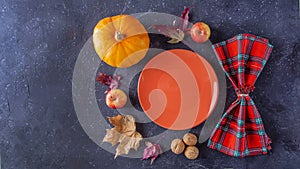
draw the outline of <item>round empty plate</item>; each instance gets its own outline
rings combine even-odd
[[[218,84],[216,75],[213,69],[207,61],[197,54],[191,51],[182,49],[173,49],[160,53],[148,62],[141,73],[138,84],[138,97],[142,108],[146,114],[153,122],[162,127],[174,130],[185,130],[196,126],[205,120],[213,110],[217,100],[218,92]]]

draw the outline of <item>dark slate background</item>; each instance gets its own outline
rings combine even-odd
[[[299,129],[300,125],[300,108],[299,104],[300,94],[300,23],[298,0],[269,1],[263,0],[250,1],[246,0],[233,0],[229,1],[215,0],[176,1],[172,0],[135,1],[131,0],[118,1],[114,0],[0,0],[0,109],[1,163],[3,169],[56,169],[60,168],[75,169],[106,168],[122,168],[126,169],[143,168],[232,168],[237,169],[270,168],[274,169],[281,168],[295,169],[300,167]],[[143,161],[121,157],[113,161],[114,155],[103,150],[90,140],[81,127],[78,121],[73,107],[71,87],[72,73],[76,59],[82,47],[90,36],[97,21],[104,17],[115,15],[120,13],[155,12],[165,12],[175,15],[180,15],[183,7],[194,4],[191,14],[191,22],[204,21],[209,24],[212,30],[211,42],[215,43],[229,38],[240,33],[251,33],[268,38],[274,46],[270,59],[256,84],[256,88],[253,97],[262,115],[267,133],[272,139],[272,153],[264,156],[250,157],[242,159],[230,157],[209,149],[204,145],[198,145],[201,151],[199,159],[190,162],[182,155],[177,156],[168,151],[160,156],[151,167],[150,161]],[[228,90],[227,105],[235,99],[232,88],[228,82]]]

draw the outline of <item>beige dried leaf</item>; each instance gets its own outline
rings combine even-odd
[[[106,129],[106,134],[103,140],[103,142],[108,142],[112,144],[112,146],[116,145],[118,142],[119,144],[116,149],[115,159],[118,155],[124,154],[128,154],[130,150],[130,149],[134,149],[137,151],[139,144],[142,139],[142,135],[136,131],[136,129],[135,120],[133,116],[129,115],[119,115],[111,117],[108,117],[109,122],[115,127],[111,129]]]
[[[111,143],[112,146],[116,145],[119,141],[120,134],[119,132],[114,129],[116,128],[111,128],[113,129],[106,129],[106,134],[104,138],[103,137],[103,142],[107,142]]]
[[[128,154],[130,149],[135,149],[137,151],[139,147],[140,143],[140,142],[142,139],[142,137],[140,133],[136,132],[130,137],[126,136],[127,135],[122,135],[120,138],[120,143],[117,148],[116,151],[115,157],[113,158],[115,158],[120,155],[123,154]]]

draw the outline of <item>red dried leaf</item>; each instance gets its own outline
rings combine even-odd
[[[143,156],[142,160],[143,160],[151,158],[151,165],[153,162],[158,156],[162,151],[160,146],[159,144],[155,144],[150,142],[145,142],[145,143],[147,147],[144,149]]]
[[[112,78],[112,77],[108,75],[101,72],[100,72],[97,78],[95,79],[98,81],[102,84],[109,86],[111,82]]]
[[[119,75],[114,75],[114,77],[108,75],[104,73],[100,72],[97,78],[96,77],[96,81],[98,81],[102,84],[108,86],[108,89],[104,92],[106,93],[113,89],[115,89],[119,87],[119,82],[121,78]]]
[[[187,29],[189,20],[189,13],[192,7],[193,6],[188,6],[190,7],[185,7],[181,15],[181,19],[179,23],[179,26],[182,31],[185,31]]]

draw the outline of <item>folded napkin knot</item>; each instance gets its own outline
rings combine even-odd
[[[241,97],[239,96],[249,96],[250,93],[254,91],[255,87],[256,86],[250,85],[243,85],[243,87],[239,88],[237,88],[236,91],[235,89],[237,96]]]
[[[238,97],[238,99],[231,104],[225,112],[215,128],[208,142],[208,146],[213,149],[217,150],[231,156],[241,157],[258,155],[259,154],[266,154],[271,148],[270,144],[271,142],[265,131],[261,116],[251,97],[248,94],[254,91],[254,85],[268,59],[273,47],[267,39],[257,36],[249,34],[240,34],[228,40],[212,45],[220,64],[235,90]]]

